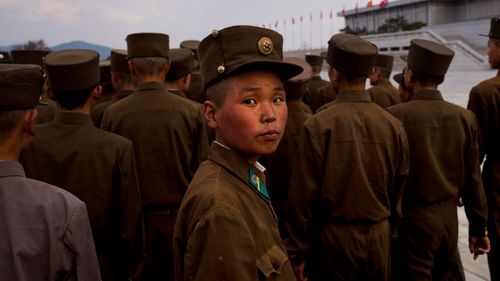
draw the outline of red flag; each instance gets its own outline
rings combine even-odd
[[[333,19],[333,12],[334,11],[330,10],[329,18],[332,19]]]
[[[323,12],[321,10],[320,12],[320,20],[322,20],[323,16]]]
[[[295,24],[295,20],[293,16],[291,20],[292,21],[292,25]]]
[[[368,1],[368,2],[366,7],[369,8],[373,7],[373,5],[372,0]]]
[[[389,1],[387,0],[382,0],[380,3],[380,7],[382,8],[386,7],[389,3]]]

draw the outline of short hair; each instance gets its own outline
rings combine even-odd
[[[379,69],[380,75],[384,78],[389,79],[390,77],[391,71],[388,69],[384,67],[376,67]]]
[[[320,66],[311,66],[313,73],[320,73],[322,69],[322,67]]]
[[[211,85],[207,88],[206,93],[207,100],[214,102],[216,106],[223,106],[225,98],[226,95],[229,90],[231,83],[232,78],[231,76],[224,79],[218,81]]]
[[[413,72],[414,79],[424,86],[430,85],[431,86],[436,86],[440,84],[444,81],[444,75],[435,75],[429,74],[421,70],[408,68]]]
[[[168,59],[163,57],[139,57],[135,58],[130,59],[133,63],[135,67],[135,70],[138,75],[155,75],[160,74],[165,64],[166,62],[167,64]]]
[[[89,88],[78,90],[66,91],[56,90],[52,90],[55,97],[58,103],[63,109],[72,110],[83,106],[97,85]]]
[[[113,71],[112,69],[112,72],[119,82],[118,83],[118,88],[122,87],[125,84],[131,84],[133,83],[133,79],[131,74],[129,73],[117,71]]]
[[[0,143],[3,143],[8,136],[10,135],[17,125],[19,121],[27,110],[23,109],[23,110],[0,111]]]
[[[361,75],[363,76],[347,74],[339,72],[340,77],[348,82],[352,84],[363,84],[365,83],[367,78],[368,78],[367,75]]]

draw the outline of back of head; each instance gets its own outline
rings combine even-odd
[[[191,50],[193,54],[195,63],[195,67],[197,66],[199,58],[198,55],[198,49],[200,42],[199,40],[185,40],[180,43],[180,48],[183,48]]]
[[[306,54],[305,57],[305,61],[309,64],[312,69],[314,73],[318,73],[321,71],[323,64],[324,57],[316,55]]]
[[[27,64],[22,65],[18,64],[0,64],[0,143],[10,134],[14,127],[18,122],[25,110],[33,109],[39,102],[44,80],[43,72],[40,66]]]
[[[424,84],[429,83],[438,85],[442,82],[454,56],[454,51],[441,44],[429,40],[421,39],[411,39],[407,60],[408,69],[412,71],[416,80]]]
[[[313,72],[312,68],[309,63],[302,59],[294,57],[285,57],[283,60],[288,63],[297,65],[302,67],[303,71],[297,75],[291,78],[284,82],[284,85],[286,93],[286,97],[287,101],[300,100],[306,93],[308,88],[309,82],[312,76]]]
[[[91,94],[93,89],[100,83],[99,58],[99,54],[94,51],[88,50],[70,49],[51,53],[46,56],[44,62],[47,70],[49,86],[61,107],[71,110],[82,106]]]
[[[374,67],[377,67],[384,78],[389,78],[391,72],[393,67],[394,57],[390,55],[378,54],[375,61]]]
[[[283,62],[283,39],[281,35],[273,30],[252,26],[232,26],[221,30],[215,30],[209,35],[201,41],[198,49],[200,62],[200,71],[202,79],[203,88],[206,90],[212,85],[219,81],[238,73],[255,70],[265,70],[276,73],[283,81],[301,72],[301,68],[297,65],[289,64]]]
[[[170,56],[171,62],[170,69],[166,77],[166,81],[174,81],[181,78],[191,74],[194,66],[194,58],[193,54],[191,50],[182,48],[176,49],[170,49]]]
[[[378,53],[378,48],[373,44],[357,36],[350,34],[337,34],[332,36],[328,43],[329,45],[328,49],[327,62],[348,80],[355,79],[365,79],[372,70]]]
[[[133,34],[129,34],[126,39],[127,43],[127,48],[128,58],[134,62],[135,71],[137,75],[154,75],[161,74],[165,64],[169,57],[169,36],[162,33],[135,33]]]

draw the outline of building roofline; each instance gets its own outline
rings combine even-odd
[[[395,7],[404,6],[417,3],[426,2],[430,2],[430,0],[397,0],[399,1],[388,2],[387,6],[381,8],[379,3],[373,3],[373,7],[360,7],[344,11],[337,12],[337,16],[342,17],[351,16],[368,13],[380,10],[390,9]],[[374,0],[376,1],[371,0],[374,2],[379,2],[379,0]]]

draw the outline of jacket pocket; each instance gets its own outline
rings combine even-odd
[[[269,278],[276,274],[281,275],[283,268],[284,264],[287,262],[288,258],[286,252],[276,245],[275,245],[265,253],[258,258],[256,262],[257,267],[262,274],[267,278]]]

